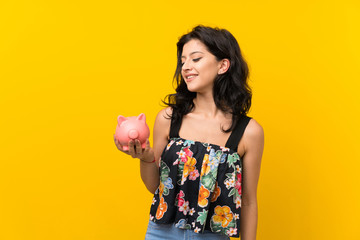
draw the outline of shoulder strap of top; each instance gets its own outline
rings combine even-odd
[[[251,118],[245,115],[241,115],[241,116],[238,121],[227,142],[225,146],[226,147],[227,147],[234,150],[236,153],[237,151],[238,145],[245,130],[245,129]]]
[[[173,118],[171,118],[171,122],[170,129],[169,138],[174,138],[174,137],[178,138],[179,136],[179,132],[181,126],[182,120],[183,119],[179,119],[179,120],[175,122]]]

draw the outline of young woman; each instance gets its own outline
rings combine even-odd
[[[142,180],[147,188],[154,196],[150,211],[150,219],[145,239],[227,239],[241,236],[241,240],[255,240],[257,228],[257,187],[264,144],[264,135],[262,126],[252,118],[245,115],[250,110],[252,93],[247,83],[248,75],[248,67],[242,56],[238,43],[231,33],[224,29],[214,28],[198,25],[189,33],[182,36],[177,43],[177,67],[174,77],[177,83],[176,93],[168,95],[164,102],[167,106],[158,113],[155,121],[153,133],[153,149],[148,140],[146,148],[142,149],[138,140],[129,142],[129,151],[123,151],[121,144],[115,140],[116,145],[120,151],[140,159],[140,168]]]

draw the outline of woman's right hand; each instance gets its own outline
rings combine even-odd
[[[152,148],[150,146],[149,139],[146,140],[146,145],[145,149],[142,149],[139,139],[131,140],[128,142],[129,150],[125,150],[123,149],[123,145],[115,138],[115,134],[114,137],[114,141],[117,148],[122,152],[133,157],[134,158],[138,158],[142,161],[147,162],[152,162],[154,159],[154,152]]]

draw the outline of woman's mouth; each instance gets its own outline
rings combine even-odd
[[[186,82],[190,82],[191,81],[197,77],[197,75],[190,75],[186,77],[185,78]]]

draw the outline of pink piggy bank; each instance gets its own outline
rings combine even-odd
[[[146,139],[149,137],[150,133],[149,128],[146,122],[145,114],[141,113],[139,116],[125,117],[121,115],[118,116],[118,124],[116,128],[115,137],[121,144],[123,146],[123,150],[129,150],[128,143],[131,139],[137,139],[141,142],[141,147],[144,148],[146,147]]]

